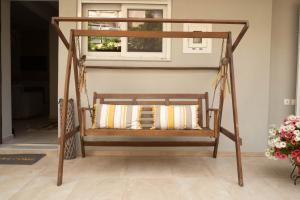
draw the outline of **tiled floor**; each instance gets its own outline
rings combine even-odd
[[[48,118],[42,117],[38,118],[36,118],[24,120],[15,120],[13,121],[13,125],[15,132],[15,136],[4,141],[6,145],[7,144],[57,144],[57,137],[58,133],[57,126],[57,122],[55,121],[50,121]]]
[[[245,186],[240,188],[237,184],[235,161],[234,157],[220,157],[217,159],[196,156],[192,157],[180,156],[150,156],[142,157],[126,156],[128,157],[116,156],[112,157],[106,156],[89,156],[65,162],[65,173],[63,185],[60,187],[56,187],[57,162],[57,158],[54,154],[44,158],[33,166],[0,165],[0,200],[11,199],[31,200],[40,199],[44,200],[49,199],[62,200],[66,199],[73,200],[88,200],[92,199],[111,200],[192,200],[235,199],[239,200],[243,199],[264,199],[273,200],[282,199],[286,200],[290,199],[295,200],[300,196],[300,183],[295,187],[289,177],[291,166],[287,161],[270,161],[263,157],[243,157]]]

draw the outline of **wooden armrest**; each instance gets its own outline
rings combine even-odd
[[[218,111],[219,113],[219,109],[215,108],[210,108],[207,110],[215,112]]]
[[[220,136],[219,135],[220,126],[219,125],[219,109],[214,108],[210,108],[207,110],[214,112],[214,130],[213,128],[215,136],[216,137]]]
[[[86,128],[86,111],[88,111],[91,109],[87,108],[81,108],[81,117],[82,115],[81,122],[81,131],[80,129],[81,133],[81,136],[85,135],[84,134],[84,132]]]
[[[89,108],[83,107],[84,108],[80,108],[84,111],[88,111],[93,110],[93,108]]]

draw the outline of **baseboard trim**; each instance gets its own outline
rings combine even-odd
[[[3,143],[5,143],[10,140],[14,138],[14,135],[11,134],[11,135],[3,137],[2,140]]]

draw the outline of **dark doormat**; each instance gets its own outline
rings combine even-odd
[[[35,163],[45,156],[47,155],[45,154],[0,154],[0,164],[15,165],[31,165]]]

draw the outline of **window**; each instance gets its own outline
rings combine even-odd
[[[88,37],[88,51],[91,52],[103,51],[106,52],[112,51],[113,52],[121,52],[121,38],[115,37],[99,37],[95,36],[97,37]],[[99,23],[95,22],[95,23],[90,22],[88,25],[88,29],[93,30],[121,30],[120,23]],[[89,17],[110,18],[114,18],[119,17],[119,11],[91,10],[88,11],[88,15]]]
[[[162,52],[162,39],[160,38],[128,38],[127,44],[127,48],[128,52]],[[131,18],[163,18],[163,10],[143,10],[131,9],[129,10],[128,11],[128,17]],[[133,31],[163,31],[162,23],[141,23],[131,22],[129,23],[128,24],[128,30]]]
[[[82,37],[82,47],[83,51],[87,56],[87,60],[141,60],[139,59],[148,60],[170,60],[170,39],[166,38],[138,38],[132,37],[128,38],[122,37],[123,38],[115,37]],[[118,17],[131,18],[170,18],[170,5],[168,4],[169,0],[153,2],[145,1],[136,1],[139,3],[134,3],[130,1],[132,3],[123,3],[124,1],[110,0],[112,1],[95,1],[98,3],[84,3],[80,4],[82,7],[82,15],[86,17],[91,17],[114,18]],[[81,24],[82,28],[93,30],[118,30],[141,31],[170,31],[171,29],[170,24],[156,23],[143,23],[139,22],[119,23],[100,23],[90,22],[90,23]]]

